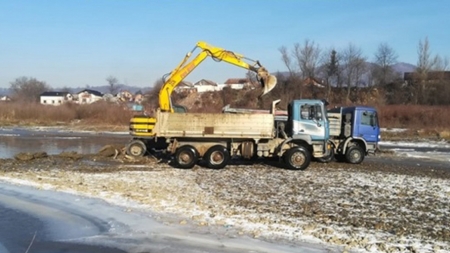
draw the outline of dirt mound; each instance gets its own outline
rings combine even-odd
[[[35,159],[48,157],[48,154],[45,152],[41,152],[31,153],[25,152],[27,153],[19,153],[14,156],[15,159],[18,160],[23,161],[27,161]]]

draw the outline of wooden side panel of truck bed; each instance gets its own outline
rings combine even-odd
[[[274,116],[271,114],[235,114],[219,113],[215,114],[195,113],[178,113],[158,112],[155,127],[153,131],[157,136],[168,137],[181,137],[230,138],[271,138],[274,134]]]

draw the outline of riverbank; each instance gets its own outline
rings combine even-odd
[[[147,210],[154,212],[159,222],[179,226],[190,226],[196,230],[226,238],[253,238],[271,244],[296,245],[300,247],[302,243],[312,243],[344,251],[367,252],[377,251],[390,252],[446,252],[450,250],[449,214],[450,198],[450,171],[429,167],[414,168],[385,161],[396,158],[386,154],[381,163],[368,159],[361,165],[337,163],[324,164],[314,163],[305,171],[292,171],[276,168],[276,164],[257,163],[251,164],[235,162],[223,170],[212,170],[197,166],[191,170],[175,169],[163,161],[147,158],[137,161],[130,161],[122,157],[116,159],[96,155],[80,157],[49,156],[27,161],[5,159],[1,161],[0,179],[6,182],[22,185],[31,185],[35,188],[69,192],[91,197],[98,197],[123,207],[128,212]]]

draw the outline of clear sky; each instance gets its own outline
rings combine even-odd
[[[106,78],[111,75],[117,78],[120,83],[149,88],[166,73],[170,72],[195,45],[200,40],[216,46],[242,54],[249,58],[258,60],[271,72],[286,71],[279,49],[282,45],[291,50],[296,42],[301,44],[307,39],[315,42],[323,49],[334,47],[339,51],[351,43],[362,49],[365,56],[371,61],[379,44],[385,42],[398,53],[398,61],[417,64],[417,44],[427,36],[433,54],[450,57],[450,1],[444,0],[423,1],[401,0],[318,0],[314,1],[298,0],[191,0],[166,1],[148,0],[43,0],[38,1],[0,0],[0,88],[7,88],[13,80],[22,76],[33,77],[53,87],[78,87],[107,85]],[[217,63],[208,59],[185,79],[192,82],[207,79],[220,83],[229,78],[244,77],[246,70],[224,63]]]

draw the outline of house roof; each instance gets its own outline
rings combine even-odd
[[[93,95],[100,96],[100,97],[104,95],[101,93],[101,92],[89,89],[85,89],[79,92],[78,93],[78,94],[83,93],[89,93]]]
[[[193,83],[188,81],[183,81],[177,86],[187,86],[192,87],[193,85]]]
[[[58,96],[57,97],[65,96],[70,93],[66,92],[52,91],[47,91],[42,93],[41,92],[40,96],[56,96],[54,97]]]
[[[217,86],[217,83],[214,82],[209,80],[203,79],[201,79],[201,80],[197,82],[194,84],[195,86],[202,85],[206,85]]]

